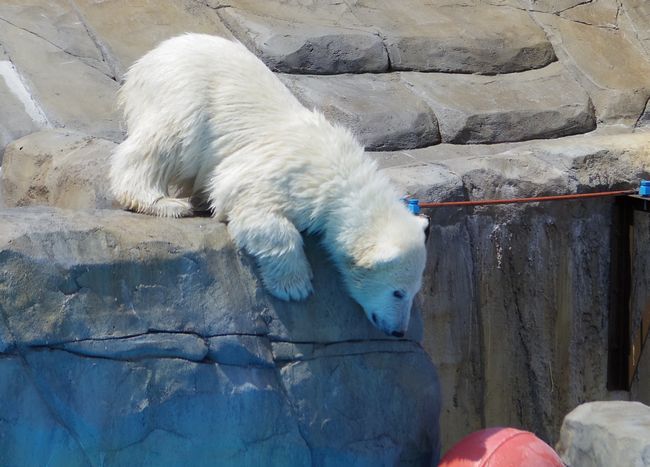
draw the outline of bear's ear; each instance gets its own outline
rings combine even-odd
[[[400,250],[398,246],[388,241],[381,241],[371,247],[364,250],[362,254],[354,261],[355,266],[365,269],[372,269],[395,260],[400,256]]]
[[[427,242],[429,237],[430,229],[430,223],[431,221],[429,216],[423,214],[419,214],[417,217],[421,224],[424,232],[425,234],[425,245]]]

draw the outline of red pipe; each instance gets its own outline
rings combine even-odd
[[[567,200],[602,197],[618,196],[636,194],[638,190],[623,190],[619,191],[597,192],[592,193],[574,194],[525,198],[499,199],[468,201],[434,202],[422,202],[418,204],[422,208],[450,207],[457,206],[472,206],[495,205],[504,204],[527,203]]]

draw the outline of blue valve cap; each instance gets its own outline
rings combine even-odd
[[[409,210],[411,213],[416,215],[420,214],[420,210],[419,201],[418,199],[413,199],[413,198],[408,200],[408,204],[407,206]]]
[[[650,197],[650,180],[643,180],[640,182],[639,195],[645,197]]]

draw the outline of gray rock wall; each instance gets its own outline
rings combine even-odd
[[[242,465],[421,465],[435,462],[439,454],[438,422],[440,405],[437,371],[417,340],[421,333],[421,320],[416,319],[406,339],[387,340],[368,323],[362,311],[342,292],[337,273],[323,258],[314,238],[307,243],[315,268],[315,285],[321,292],[302,305],[281,303],[265,296],[250,260],[235,249],[225,233],[225,227],[209,218],[169,221],[112,210],[86,212],[45,208],[0,209],[0,435],[0,464],[10,466],[45,465],[61,466],[122,465]]]
[[[485,426],[504,425],[528,428],[550,443],[555,443],[564,415],[582,401],[607,399],[609,316],[612,307],[611,236],[614,208],[612,199],[510,206],[471,208],[437,208],[427,212],[432,215],[432,231],[428,246],[429,256],[422,299],[425,327],[425,347],[439,368],[443,391],[443,445],[448,445],[469,432]],[[561,194],[566,192],[615,189],[633,184],[650,173],[650,140],[645,132],[625,135],[595,134],[524,143],[473,147],[474,155],[450,145],[375,155],[388,173],[409,192],[422,199],[490,199]],[[647,274],[638,270],[636,287],[642,294],[647,288]]]

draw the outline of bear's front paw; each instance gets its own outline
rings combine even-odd
[[[312,274],[310,268],[303,271],[294,270],[292,271],[273,271],[272,273],[262,270],[263,281],[266,288],[272,295],[282,300],[289,301],[293,300],[298,301],[306,299],[313,291],[312,281],[311,283]]]

